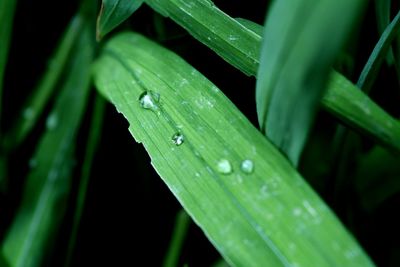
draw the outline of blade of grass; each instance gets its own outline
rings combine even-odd
[[[261,43],[262,37],[256,32],[247,28],[241,23],[230,17],[219,9],[208,0],[146,0],[145,2],[157,11],[165,16],[169,17],[184,28],[197,39],[212,49],[225,60],[243,72],[249,75],[256,75],[259,63]],[[385,112],[362,94],[350,92],[345,92],[341,86],[345,84],[346,90],[357,91],[356,87],[342,75],[333,70],[327,88],[321,102],[323,108],[341,118],[352,117],[343,122],[349,123],[352,128],[363,133],[367,132],[386,146],[394,149],[400,152],[399,138],[398,131],[386,131],[391,128],[379,125],[390,124],[393,120],[390,115]],[[367,114],[363,111],[364,107],[368,108],[371,104],[374,107],[369,110],[378,108],[379,112],[378,117],[373,113]],[[349,108],[346,106],[349,101],[360,102],[364,103],[362,107],[354,104]],[[370,117],[379,124],[376,125],[369,123]],[[400,126],[398,122],[394,122],[393,128],[398,129]],[[350,96],[355,97],[359,99],[345,99]],[[388,142],[388,140],[394,140],[394,143]],[[344,102],[339,100],[344,98]]]
[[[366,64],[365,65],[357,82],[357,86],[363,91],[368,94],[372,86],[375,81],[384,60],[387,55],[391,52],[390,48],[393,41],[400,33],[400,10],[392,21],[386,28],[382,34],[378,42],[375,46]]]
[[[374,0],[375,7],[375,11],[377,22],[377,26],[379,34],[382,35],[385,30],[389,24],[390,22],[390,18],[391,0]],[[394,60],[393,50],[391,48],[390,50],[386,56],[386,60],[388,64],[389,65],[393,64]]]
[[[0,139],[2,134],[1,129],[2,121],[1,117],[2,113],[2,104],[3,88],[3,84],[4,74],[7,62],[8,55],[12,34],[12,29],[15,10],[16,5],[18,0],[2,0],[0,3],[0,41],[1,39],[0,46]]]
[[[55,91],[57,83],[60,79],[62,73],[70,56],[71,50],[82,28],[82,17],[76,16],[71,21],[53,55],[47,70],[39,82],[32,92],[31,96],[27,98],[22,110],[21,115],[18,119],[16,119],[14,124],[6,137],[6,149],[10,150],[21,144],[36,124],[46,105]]]
[[[97,23],[96,35],[98,40],[102,38],[125,20],[135,12],[142,4],[144,0],[102,0],[102,4],[100,12],[98,16]]]
[[[273,3],[267,15],[264,30],[260,62],[257,76],[256,99],[258,119],[261,129],[278,148],[285,153],[293,164],[297,166],[302,151],[313,123],[321,97],[332,65],[358,18],[363,6],[363,1],[352,1],[342,0],[336,1],[322,0],[317,3],[309,0],[298,1],[282,0]],[[338,16],[342,18],[338,21]]]
[[[24,188],[24,192],[21,203],[14,220],[7,234],[1,247],[1,252],[11,267],[25,267],[42,266],[42,261],[45,254],[51,247],[51,242],[55,237],[65,210],[65,199],[68,194],[73,163],[74,141],[84,112],[89,90],[90,72],[90,65],[93,55],[93,47],[90,42],[90,32],[85,28],[77,42],[74,55],[60,95],[57,99],[53,109],[47,120],[47,130],[43,135],[36,149],[33,159],[34,165],[28,175]]]
[[[184,241],[185,240],[190,223],[190,218],[184,210],[180,210],[176,216],[175,226],[172,235],[168,250],[165,257],[163,264],[164,267],[173,267],[178,266],[179,258]]]
[[[231,266],[237,266],[350,266],[374,266],[370,260],[329,209],[288,162],[212,83],[176,55],[139,35],[130,32],[114,37],[105,47],[102,55],[95,65],[95,82],[97,87],[117,108],[127,119],[130,124],[130,131],[137,142],[142,142],[150,156],[155,169],[188,213],[201,228]],[[178,142],[176,136],[184,137]]]
[[[101,135],[101,131],[103,123],[103,119],[105,110],[105,100],[98,95],[96,95],[95,104],[93,109],[93,113],[92,120],[90,126],[90,132],[86,148],[86,151],[82,168],[77,199],[73,221],[71,233],[66,255],[65,265],[66,267],[71,266],[73,251],[75,247],[77,236],[86,198],[86,194],[89,182],[94,156],[97,149],[98,145]]]

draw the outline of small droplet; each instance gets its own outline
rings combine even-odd
[[[51,113],[48,117],[46,121],[46,125],[47,129],[52,130],[56,128],[58,124],[58,118],[56,114],[55,113]]]
[[[29,107],[25,109],[24,110],[22,115],[24,119],[28,120],[32,118],[34,114],[34,112],[32,108]]]
[[[219,172],[224,174],[228,174],[232,173],[232,166],[230,162],[226,159],[221,159],[217,164],[217,168]]]
[[[246,173],[249,174],[253,172],[254,170],[254,165],[253,161],[252,161],[248,159],[247,159],[243,161],[242,160],[241,166],[241,170]]]
[[[31,158],[29,161],[29,166],[31,169],[36,167],[37,165],[37,160],[35,158]]]
[[[149,109],[153,110],[158,109],[158,103],[160,99],[160,95],[157,93],[150,91],[145,91],[140,95],[139,100],[140,106],[145,109]]]
[[[184,140],[184,136],[180,133],[175,133],[172,137],[172,139],[173,143],[177,146],[181,146],[179,145],[183,144]]]

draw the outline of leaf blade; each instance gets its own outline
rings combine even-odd
[[[362,6],[362,1],[322,1],[316,2],[304,0],[295,2],[289,1],[282,1],[274,2],[267,16],[264,29],[264,36],[261,54],[256,90],[256,101],[258,118],[262,130],[288,157],[296,167],[314,119],[321,96],[322,97],[331,67],[358,16]],[[336,23],[339,14],[341,18],[340,23]]]
[[[99,40],[128,18],[131,15],[143,4],[143,0],[102,0],[102,4],[100,12],[98,16],[97,23],[96,31],[97,39]]]
[[[166,184],[228,262],[233,266],[288,266],[295,263],[301,266],[337,264],[367,266],[373,265],[344,229],[333,214],[275,148],[264,138],[217,88],[189,65],[171,52],[136,34],[126,33],[115,37],[107,45],[95,68],[95,82],[99,91],[107,97],[127,119],[130,124],[129,130],[137,142],[141,142],[149,153],[154,167]],[[158,90],[160,102],[154,110],[146,110],[139,105],[139,97],[150,88]],[[244,159],[250,159],[255,163],[252,173],[242,172],[240,166]],[[222,173],[217,165],[222,158],[229,161],[233,171]],[[176,131],[182,133],[185,137],[183,145],[177,146],[170,139]],[[331,241],[339,242],[343,251],[331,254],[337,247]],[[300,248],[302,252],[289,250],[288,243]],[[346,252],[353,251],[352,257],[345,257]],[[297,215],[299,211],[304,217]]]

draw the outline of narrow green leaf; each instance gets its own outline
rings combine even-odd
[[[26,98],[26,102],[23,107],[20,117],[16,119],[14,124],[6,137],[6,146],[8,150],[20,145],[36,124],[51,97],[56,90],[56,85],[59,80],[68,60],[72,48],[82,28],[82,17],[76,16],[71,21],[53,55],[47,70],[30,96]]]
[[[213,50],[225,60],[243,72],[249,75],[256,75],[259,63],[261,44],[262,37],[250,28],[248,29],[245,25],[230,17],[219,9],[208,0],[145,0],[146,3],[163,15],[169,17],[188,31],[190,34]],[[335,109],[334,115],[338,114],[338,118],[343,118],[349,115],[354,119],[344,121],[351,124],[352,128],[356,130],[373,134],[375,138],[387,146],[396,148],[400,152],[400,147],[389,143],[386,143],[388,139],[399,139],[398,135],[394,133],[377,131],[376,128],[387,129],[387,127],[373,126],[374,130],[364,128],[372,125],[367,122],[372,116],[374,121],[384,125],[387,121],[393,121],[391,116],[378,107],[369,99],[358,93],[349,92],[345,92],[340,88],[341,84],[352,84],[343,76],[334,72],[323,96],[322,106],[330,112]],[[360,114],[353,114],[359,112],[359,108],[354,109],[346,107],[346,104],[354,99],[347,99],[343,102],[339,100],[350,96],[358,96],[362,98],[366,106],[372,105],[380,110],[378,117],[373,113],[367,115],[364,112]],[[349,90],[359,90],[355,87],[349,85],[345,87]],[[341,114],[343,110],[347,114]],[[353,101],[359,102],[358,98]],[[395,124],[395,128],[400,127]]]
[[[399,121],[390,116],[381,108],[371,100],[371,99],[339,73],[333,72],[330,77],[328,87],[333,89],[327,91],[322,101],[322,103],[326,110],[340,118],[348,125],[355,130],[363,129],[363,133],[368,135],[379,143],[394,151],[400,151],[400,125]],[[337,104],[338,102],[342,103],[339,107]],[[353,127],[357,124],[357,128]]]
[[[277,147],[281,149],[296,167],[314,119],[320,99],[323,94],[331,67],[360,13],[363,1],[356,0],[352,1],[342,0],[336,1],[326,0],[316,1],[306,0],[300,1],[282,0],[273,3],[267,15],[264,30],[259,70],[257,75],[256,100],[258,118],[261,129]],[[336,18],[340,16],[340,21]]]
[[[2,102],[3,88],[3,82],[4,74],[7,62],[8,55],[11,38],[13,21],[17,0],[1,0],[0,3],[0,62],[0,127],[1,125]],[[0,136],[1,134],[1,127],[0,129]]]
[[[105,110],[105,100],[97,94],[94,105],[92,119],[90,126],[90,131],[86,148],[85,157],[83,163],[77,198],[71,233],[66,255],[65,265],[66,267],[71,266],[71,262],[77,238],[77,236],[86,198],[86,194],[88,186],[94,157],[101,135],[101,131],[103,123],[103,119]]]
[[[195,222],[200,226],[211,241],[231,266],[330,266],[373,266],[373,264],[330,210],[289,163],[223,94],[218,88],[176,55],[139,35],[130,32],[115,37],[105,46],[103,54],[96,63],[94,72],[96,86],[116,107],[130,123],[130,131],[137,142],[142,142],[151,157],[152,165]]]
[[[24,187],[24,192],[20,207],[17,211],[15,218],[5,238],[0,251],[11,267],[25,267],[42,266],[42,261],[45,254],[51,247],[51,242],[57,234],[57,229],[62,219],[65,209],[66,199],[70,186],[70,181],[73,164],[74,141],[83,115],[89,91],[90,71],[90,65],[93,55],[93,49],[90,32],[86,27],[76,44],[76,52],[72,58],[70,69],[60,94],[51,113],[48,118],[46,124],[47,130],[43,135],[30,162],[31,168]]]
[[[374,0],[375,8],[375,13],[376,15],[378,32],[382,35],[385,30],[389,24],[390,22],[391,0]],[[390,65],[394,62],[394,58],[393,51],[391,48],[390,50],[386,56],[386,60],[389,65]]]
[[[98,16],[97,23],[97,27],[96,31],[97,39],[99,40],[105,36],[106,34],[110,32],[135,12],[142,4],[144,0],[102,0],[102,4],[100,12]]]
[[[184,210],[180,210],[176,216],[175,226],[166,256],[164,260],[163,267],[173,267],[178,266],[179,258],[181,251],[190,223],[190,218]]]
[[[388,55],[388,52],[391,52],[390,48],[393,41],[398,35],[400,31],[400,10],[393,20],[386,28],[382,34],[380,38],[363,69],[358,81],[357,82],[357,86],[365,92],[369,92],[372,86],[375,81],[378,74],[381,66],[386,55]]]

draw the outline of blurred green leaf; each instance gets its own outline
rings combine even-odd
[[[190,218],[184,210],[180,210],[176,216],[175,224],[168,250],[165,258],[163,264],[164,267],[173,267],[178,266],[179,258],[183,244],[185,240],[190,223]]]
[[[97,39],[99,40],[119,25],[135,12],[142,4],[144,0],[102,0],[102,4],[100,12],[98,16],[97,23],[97,27],[96,31]]]
[[[59,225],[64,215],[66,200],[69,191],[71,174],[73,166],[74,141],[84,112],[89,90],[90,72],[90,66],[93,56],[93,44],[89,28],[85,28],[77,42],[71,60],[71,64],[60,94],[46,122],[46,132],[42,135],[35,152],[30,162],[31,169],[25,183],[22,200],[13,222],[5,238],[0,251],[11,267],[26,267],[41,266],[44,255],[49,252],[51,241],[55,239]]]
[[[210,0],[146,0],[145,2],[161,14],[169,17],[188,31],[190,34],[213,50],[225,60],[243,72],[249,75],[255,75],[258,69],[262,37],[254,30],[254,27],[248,28],[242,23],[230,17],[219,9]],[[393,121],[392,117],[375,104],[368,98],[358,92],[352,92],[354,90],[359,91],[356,87],[342,75],[334,71],[331,74],[329,82],[321,104],[327,110],[342,119],[350,116],[351,118],[343,121],[350,124],[353,129],[363,132],[367,132],[386,146],[394,148],[400,152],[399,140],[399,135],[395,132],[387,131],[389,127],[368,123],[370,119],[382,125]],[[379,109],[378,116],[373,113],[362,112],[363,109],[367,109],[371,104],[374,109]],[[397,129],[400,126],[398,122],[394,122],[393,128]],[[362,98],[362,106],[355,104]],[[354,100],[356,103],[352,103],[350,107],[346,105]],[[358,97],[358,99],[347,99],[347,97]],[[351,92],[344,91],[342,85]],[[395,140],[394,144],[387,141]],[[372,127],[371,129],[365,127]]]
[[[62,74],[71,55],[71,51],[74,44],[81,31],[82,25],[82,17],[77,16],[72,19],[52,57],[49,63],[47,71],[45,72],[37,86],[35,87],[30,96],[26,98],[26,102],[23,106],[20,117],[15,120],[10,132],[7,133],[6,140],[6,146],[8,150],[12,149],[21,144],[37,123],[43,111],[57,88],[57,82],[59,81]]]
[[[344,0],[335,1],[327,0],[316,1],[306,0],[300,1],[282,0],[273,3],[267,15],[264,30],[259,70],[257,76],[256,99],[258,119],[262,130],[276,146],[280,148],[296,167],[315,117],[319,102],[323,94],[331,67],[358,17],[364,1],[356,0],[352,1]]]
[[[9,48],[11,40],[13,22],[16,4],[17,4],[17,0],[1,0],[0,3],[0,62],[0,136],[1,134],[1,120],[2,106],[3,84],[3,79],[8,57]]]
[[[289,163],[236,108],[222,92],[192,67],[174,54],[143,37],[132,33],[124,33],[113,38],[104,48],[103,54],[96,63],[94,72],[96,86],[116,107],[130,123],[130,130],[136,141],[142,143],[150,155],[154,168],[193,219],[201,228],[231,266],[373,266],[373,264],[330,210]]]
[[[376,146],[364,156],[360,160],[356,171],[355,180],[356,187],[363,206],[367,211],[372,211],[378,207],[382,202],[400,191],[400,156],[391,154],[386,150],[381,147]]]
[[[94,105],[92,119],[90,126],[90,131],[86,147],[85,157],[83,163],[81,175],[79,182],[77,198],[71,233],[66,255],[66,258],[64,266],[72,266],[71,264],[73,253],[76,243],[78,237],[77,236],[86,198],[86,195],[94,157],[96,151],[100,140],[101,135],[106,102],[100,95],[96,95],[95,103]]]

